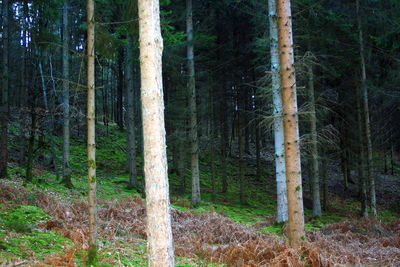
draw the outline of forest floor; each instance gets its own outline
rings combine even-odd
[[[247,186],[247,205],[239,205],[238,200],[238,183],[235,177],[236,169],[233,158],[228,165],[229,189],[226,194],[218,194],[215,203],[211,202],[211,178],[206,155],[201,162],[201,182],[203,202],[198,207],[191,207],[189,191],[183,195],[177,195],[178,182],[174,174],[170,175],[174,243],[177,266],[400,266],[400,226],[399,213],[394,204],[388,205],[389,198],[380,208],[378,221],[359,220],[359,204],[357,200],[341,194],[336,185],[339,179],[335,173],[331,174],[330,190],[336,194],[329,194],[329,207],[321,218],[312,218],[310,210],[305,209],[307,238],[302,249],[292,249],[286,244],[287,225],[274,223],[276,201],[273,171],[269,170],[262,181],[253,176]],[[70,190],[60,185],[54,173],[39,164],[35,165],[36,184],[24,184],[23,179],[24,169],[15,163],[10,163],[10,179],[0,181],[0,266],[83,266],[85,262],[88,233],[87,224],[86,183],[85,143],[77,138],[72,141],[71,156],[74,188]],[[127,190],[125,182],[128,178],[126,171],[125,138],[123,133],[114,131],[108,135],[99,135],[97,148],[98,184],[98,229],[99,251],[98,266],[147,266],[146,248],[145,211],[143,196],[133,190]],[[381,190],[393,190],[390,181],[398,182],[398,178],[391,176],[382,176],[377,196],[386,194]],[[17,155],[17,142],[12,142],[11,149]],[[48,153],[44,147],[44,152],[38,151],[37,155]],[[138,164],[143,164],[138,157]]]

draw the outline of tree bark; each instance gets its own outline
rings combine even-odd
[[[225,86],[222,86],[222,94],[223,96],[221,100],[221,111],[220,109],[221,115],[220,117],[221,137],[220,145],[221,147],[221,193],[226,193],[228,190],[228,181],[227,166],[228,162],[227,157],[228,157],[229,137],[228,121],[227,114],[227,103],[226,105],[227,97],[226,90]]]
[[[216,136],[215,122],[214,103],[214,99],[213,88],[214,87],[210,86],[209,91],[209,110],[210,132],[210,150],[211,172],[211,199],[214,203],[216,199],[216,186],[215,182],[216,178],[216,166],[215,162],[216,158],[215,149],[215,144],[214,144]]]
[[[25,175],[25,182],[32,182],[33,178],[32,173],[33,163],[34,149],[35,141],[36,121],[36,116],[35,107],[34,109],[35,104],[33,102],[31,109],[31,118],[30,133],[28,145],[27,157],[27,161]]]
[[[358,138],[359,146],[358,144],[359,151],[358,168],[358,172],[360,187],[360,195],[361,209],[361,213],[362,217],[366,218],[368,217],[367,202],[366,180],[365,169],[365,153],[363,133],[363,126],[361,106],[361,102],[360,98],[361,98],[360,88],[358,87],[356,88],[357,104],[357,110]]]
[[[8,160],[8,131],[9,109],[9,98],[8,100],[9,92],[9,40],[9,27],[8,23],[9,15],[9,0],[3,0],[2,12],[3,28],[3,34],[2,38],[3,44],[3,59],[2,66],[3,64],[2,75],[2,89],[1,93],[0,114],[0,134],[1,132],[0,141],[0,178],[7,178],[8,174],[7,168]]]
[[[318,138],[316,126],[317,122],[316,114],[314,90],[314,78],[312,66],[308,65],[307,67],[308,71],[308,81],[310,113],[311,135],[312,142],[311,146],[312,166],[312,185],[313,191],[312,189],[313,211],[313,216],[322,216],[321,210],[320,191],[319,163],[318,146]]]
[[[287,193],[285,163],[285,150],[284,133],[282,111],[282,103],[281,84],[279,71],[280,67],[279,59],[278,36],[278,30],[276,8],[276,0],[268,0],[269,12],[269,20],[270,42],[271,68],[273,106],[274,124],[274,133],[275,165],[275,172],[277,187],[277,222],[284,222],[288,220]]]
[[[51,167],[55,170],[57,178],[58,179],[59,179],[59,175],[58,170],[56,159],[57,159],[56,154],[56,149],[54,140],[53,136],[54,126],[54,115],[53,117],[52,112],[49,108],[48,99],[48,94],[46,85],[44,77],[43,68],[41,63],[39,59],[39,64],[38,64],[40,76],[41,76],[42,89],[43,95],[44,105],[46,113],[45,117],[46,131],[48,135],[50,146],[51,157],[50,161]]]
[[[294,247],[300,247],[305,238],[304,223],[304,216],[302,194],[301,165],[300,152],[297,101],[296,88],[296,79],[294,65],[292,26],[292,17],[291,13],[290,0],[277,0],[278,30],[278,39],[280,55],[280,61],[283,113],[283,119],[285,143],[285,158],[288,204],[289,238],[290,245]]]
[[[87,32],[87,103],[87,146],[88,168],[88,192],[89,214],[89,263],[94,263],[97,254],[96,211],[96,168],[95,125],[95,46],[94,48],[95,40],[95,30],[94,7],[94,0],[87,0],[87,23],[88,27]]]
[[[365,135],[367,146],[366,145],[367,153],[367,176],[369,184],[369,195],[371,214],[375,219],[377,217],[376,200],[375,184],[375,180],[373,172],[373,163],[372,146],[370,124],[369,106],[368,99],[368,90],[366,84],[366,69],[364,53],[364,47],[362,26],[361,22],[360,9],[360,5],[359,0],[356,0],[356,7],[357,19],[359,42],[360,51],[361,77],[361,81],[363,116],[365,126],[364,127]]]
[[[123,131],[124,126],[123,119],[123,91],[124,85],[123,87],[124,79],[123,67],[124,57],[123,59],[124,55],[123,49],[120,49],[119,53],[118,68],[118,76],[117,93],[116,114],[116,120],[120,131]]]
[[[138,186],[137,176],[136,159],[136,146],[135,127],[134,94],[133,71],[133,41],[131,37],[129,37],[129,43],[126,49],[126,55],[127,57],[125,75],[126,75],[127,111],[127,137],[128,155],[129,177],[129,181],[128,188],[131,189]]]
[[[68,2],[64,1],[63,12],[62,20],[63,18],[62,39],[63,43],[62,52],[62,60],[63,82],[63,92],[62,96],[63,102],[63,149],[63,161],[62,182],[65,186],[69,188],[73,187],[71,177],[71,171],[69,162],[70,156],[70,106],[69,99],[70,101],[69,90],[69,37]]]
[[[159,4],[159,0],[138,0],[139,20],[140,50],[141,82],[142,113],[143,121],[144,151],[144,168],[146,191],[147,228],[148,254],[148,266],[155,267],[161,266],[170,267],[174,266],[174,253],[172,236],[168,179],[164,117],[164,108],[162,82],[162,61],[163,41],[161,35],[160,25]]]
[[[239,88],[238,97],[238,134],[239,161],[239,194],[240,204],[246,204],[245,181],[245,172],[244,174],[245,166],[244,158],[245,148],[245,97],[246,93],[244,88]]]
[[[188,79],[189,106],[190,128],[189,133],[191,145],[191,160],[192,182],[192,203],[195,204],[199,203],[201,201],[200,188],[199,165],[199,151],[197,125],[197,118],[196,95],[195,79],[194,56],[193,33],[192,0],[186,0],[186,18],[187,46],[187,57]]]

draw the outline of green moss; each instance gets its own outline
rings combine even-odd
[[[3,211],[2,218],[0,222],[4,227],[10,230],[23,233],[27,232],[31,232],[37,225],[39,223],[48,219],[48,215],[39,208],[35,206],[19,206],[8,212]]]
[[[54,232],[34,232],[32,233],[23,234],[15,236],[14,235],[4,239],[3,244],[1,245],[5,247],[5,251],[2,253],[5,258],[11,258],[15,257],[20,258],[28,258],[32,256],[42,259],[49,254],[58,253],[62,252],[66,246],[72,246],[72,241],[66,238],[65,238]]]

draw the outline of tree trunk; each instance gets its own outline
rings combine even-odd
[[[163,266],[164,267],[170,267],[174,266],[174,254],[171,225],[170,205],[166,150],[166,142],[164,120],[164,108],[162,82],[162,60],[163,42],[160,27],[159,4],[159,0],[139,0],[138,5],[139,17],[141,81],[142,113],[143,121],[144,151],[144,168],[146,192],[147,230],[148,252],[148,266],[153,267]]]
[[[229,133],[227,117],[227,106],[226,101],[228,101],[225,86],[222,86],[223,93],[222,94],[223,96],[221,100],[221,111],[220,109],[221,114],[220,118],[221,136],[220,147],[221,145],[221,185],[222,183],[221,193],[226,193],[228,190],[228,178],[227,169],[228,159],[227,161],[228,152],[227,154],[229,143]]]
[[[8,23],[9,11],[9,0],[3,0],[2,12],[3,28],[3,34],[2,38],[3,44],[3,59],[2,66],[3,64],[2,75],[2,89],[1,93],[0,114],[0,130],[1,134],[0,139],[0,178],[7,178],[8,174],[7,170],[8,158],[8,131],[9,109],[9,67],[8,68],[9,60],[9,37],[8,39],[9,31]]]
[[[119,53],[118,68],[118,74],[117,95],[117,107],[116,112],[117,124],[118,126],[120,131],[123,131],[124,126],[123,121],[123,98],[124,78],[123,66],[124,58],[124,54],[123,49],[120,49]]]
[[[241,204],[246,204],[245,184],[245,163],[244,161],[245,145],[245,97],[246,93],[244,92],[245,88],[240,88],[238,94],[238,118],[237,122],[238,136],[239,159],[239,172],[238,170],[239,176],[239,198]]]
[[[323,210],[326,212],[328,209],[328,184],[329,178],[328,180],[327,161],[326,154],[323,154],[322,163],[322,168],[321,173],[323,185],[322,184],[323,190]]]
[[[131,189],[138,186],[137,176],[136,161],[136,148],[135,127],[134,94],[133,71],[133,41],[131,37],[129,39],[129,43],[126,50],[126,68],[125,72],[126,78],[127,115],[127,139],[128,155],[129,177],[129,181],[128,188]]]
[[[27,158],[27,162],[25,176],[25,181],[28,182],[32,182],[33,178],[32,173],[33,163],[34,149],[35,141],[36,121],[36,116],[35,107],[34,109],[35,104],[32,104],[31,111],[31,124],[30,135],[28,145]]]
[[[192,186],[192,203],[195,204],[199,203],[201,201],[200,188],[199,165],[199,151],[197,125],[197,114],[196,99],[195,76],[194,61],[193,28],[192,5],[192,0],[186,0],[186,17],[187,29],[186,27],[187,35],[187,54],[188,76],[189,107],[190,119],[190,129],[191,155]]]
[[[312,189],[313,211],[313,216],[322,216],[321,209],[320,197],[319,174],[319,165],[318,160],[319,162],[318,149],[318,139],[316,126],[317,122],[315,104],[314,87],[314,83],[313,70],[311,65],[307,65],[308,73],[308,80],[309,94],[310,114],[311,134],[312,142],[311,146],[312,166],[312,183],[313,191]]]
[[[65,186],[69,188],[73,187],[71,177],[71,171],[69,162],[70,156],[70,106],[69,102],[70,98],[69,93],[69,36],[68,3],[66,0],[63,7],[63,19],[62,38],[63,44],[62,51],[63,85],[63,92],[62,96],[63,102],[63,149],[63,163],[62,182]]]
[[[364,147],[363,128],[361,105],[360,94],[360,88],[358,87],[356,88],[357,104],[357,117],[358,131],[359,153],[358,175],[359,175],[360,190],[361,212],[362,217],[366,218],[368,217],[367,202],[366,180],[365,169],[365,151]]]
[[[279,72],[280,65],[279,60],[278,35],[278,30],[276,9],[277,9],[275,0],[268,0],[269,12],[269,17],[270,45],[272,85],[273,106],[274,124],[274,133],[275,165],[275,172],[277,187],[277,222],[283,222],[288,220],[287,193],[285,163],[285,150],[284,133],[282,113],[282,103],[281,84]]]
[[[87,0],[87,23],[88,27],[87,32],[87,103],[87,141],[88,173],[88,192],[89,214],[89,251],[88,260],[90,264],[94,263],[97,253],[96,208],[96,165],[95,128],[95,49],[94,45],[95,41],[95,31],[94,8],[94,0]]]
[[[377,218],[376,200],[375,183],[375,179],[373,175],[373,162],[371,134],[370,125],[369,105],[368,100],[368,90],[366,84],[366,69],[364,53],[364,47],[362,27],[361,22],[360,9],[360,5],[359,0],[356,0],[357,21],[359,38],[360,54],[361,72],[362,74],[361,81],[363,116],[365,126],[364,127],[365,135],[367,146],[367,176],[369,184],[369,194],[371,213],[374,218]]]
[[[392,143],[391,148],[391,175],[394,175],[394,146]]]
[[[47,132],[50,144],[50,148],[51,156],[50,163],[51,167],[55,170],[57,178],[58,179],[59,179],[59,175],[58,170],[56,159],[57,159],[56,154],[56,149],[54,140],[53,136],[54,126],[54,116],[52,115],[52,111],[50,111],[48,101],[48,94],[45,81],[43,72],[43,68],[41,63],[39,60],[39,65],[38,65],[41,78],[42,87],[43,95],[44,105],[46,112],[45,114],[46,132]]]
[[[280,62],[282,94],[284,134],[285,140],[285,158],[287,187],[288,205],[289,237],[290,245],[294,247],[300,247],[305,238],[304,223],[304,216],[302,194],[301,165],[300,152],[297,103],[296,86],[296,79],[294,65],[292,26],[292,17],[291,13],[290,0],[277,0],[277,6],[279,42]]]
[[[211,172],[211,199],[214,203],[216,199],[216,186],[215,182],[216,178],[216,166],[215,162],[216,158],[215,151],[215,144],[214,144],[216,136],[215,118],[214,107],[214,101],[213,88],[214,87],[210,86],[209,91],[209,110],[210,132],[210,150]]]

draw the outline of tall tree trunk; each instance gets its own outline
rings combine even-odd
[[[65,1],[63,8],[63,17],[62,39],[63,43],[62,52],[62,59],[63,81],[63,92],[62,96],[63,102],[63,149],[63,163],[62,182],[65,186],[69,188],[73,187],[71,177],[71,171],[69,162],[70,156],[70,122],[69,83],[69,38],[68,1]]]
[[[323,210],[326,211],[328,210],[328,180],[329,182],[328,175],[327,167],[328,163],[328,159],[326,157],[326,153],[325,153],[321,156],[323,156],[322,160],[322,164],[321,169],[322,167],[321,173],[322,179],[323,185],[322,183],[323,191]]]
[[[88,183],[89,221],[89,253],[88,257],[90,265],[95,262],[97,252],[96,208],[96,165],[95,130],[95,46],[94,48],[95,40],[95,31],[94,8],[94,0],[87,0],[87,23],[88,27],[87,32],[87,103],[87,141],[88,173]]]
[[[297,102],[296,85],[296,79],[294,65],[292,26],[292,17],[291,13],[290,0],[277,0],[278,28],[281,78],[283,113],[283,119],[285,143],[285,156],[287,188],[288,204],[289,238],[290,245],[294,247],[300,247],[305,238],[304,223],[304,215],[302,195],[301,163],[300,152]]]
[[[216,178],[216,166],[215,162],[216,158],[215,149],[215,143],[216,134],[214,106],[214,99],[213,88],[214,87],[210,86],[209,91],[209,110],[210,132],[210,150],[211,172],[211,200],[214,202],[216,199],[216,186],[215,182]]]
[[[239,160],[239,192],[240,204],[246,204],[245,184],[245,163],[244,161],[245,145],[245,97],[246,93],[244,88],[239,88],[238,97],[237,102],[238,100],[238,118],[237,122],[238,136]]]
[[[6,178],[8,175],[7,169],[8,159],[8,131],[9,109],[9,101],[8,97],[9,93],[9,66],[8,68],[9,60],[9,37],[8,39],[9,31],[8,21],[9,13],[9,0],[3,0],[2,12],[3,28],[3,37],[2,35],[3,46],[2,79],[1,104],[0,102],[0,128],[1,133],[0,140],[0,178]]]
[[[275,159],[275,172],[277,187],[277,222],[283,222],[288,220],[287,193],[285,163],[285,151],[284,132],[282,112],[282,103],[281,84],[279,72],[280,65],[279,63],[278,30],[276,9],[277,9],[275,0],[268,0],[269,14],[270,48],[271,61],[272,85],[273,106],[274,124],[274,137]]]
[[[359,150],[358,169],[359,180],[360,186],[360,194],[361,210],[361,214],[364,218],[368,217],[367,202],[366,178],[365,171],[365,153],[363,133],[363,126],[361,106],[361,102],[360,98],[361,98],[360,88],[358,87],[356,88],[357,104],[357,111],[358,137],[359,147],[358,145]]]
[[[369,197],[370,201],[371,215],[375,218],[377,217],[376,200],[375,184],[375,180],[373,172],[373,162],[371,134],[370,125],[369,105],[368,100],[368,90],[366,84],[366,69],[364,53],[364,47],[362,26],[361,22],[360,9],[360,5],[359,0],[356,0],[357,21],[358,29],[359,40],[360,54],[361,72],[362,74],[361,81],[363,116],[365,126],[364,127],[365,135],[367,146],[367,176],[369,184]]]
[[[311,146],[312,166],[312,183],[313,191],[312,189],[313,211],[313,216],[322,216],[321,210],[320,195],[319,170],[318,139],[316,126],[317,122],[316,114],[314,90],[314,78],[312,66],[308,65],[307,67],[308,71],[308,78],[309,96],[310,114],[311,134],[312,142]]]
[[[129,43],[126,50],[126,54],[127,58],[125,74],[126,75],[127,109],[127,131],[128,135],[127,137],[128,155],[129,177],[129,181],[128,188],[138,187],[137,175],[136,162],[136,148],[135,127],[134,94],[133,68],[133,41],[131,37],[129,37]]]
[[[117,124],[119,127],[120,131],[123,131],[124,126],[123,121],[123,96],[124,80],[123,76],[124,76],[123,70],[124,54],[123,49],[120,49],[119,53],[118,68],[118,74],[117,95],[117,108],[116,110]]]
[[[32,182],[33,178],[32,173],[33,164],[34,148],[35,142],[36,122],[36,116],[34,100],[31,109],[31,116],[30,135],[28,145],[27,157],[27,161],[25,175],[25,182]]]
[[[229,132],[228,125],[227,110],[227,106],[226,101],[228,101],[225,86],[222,86],[223,90],[221,100],[221,111],[220,109],[221,114],[220,118],[221,136],[220,147],[221,145],[221,180],[222,188],[221,193],[226,193],[228,190],[228,178],[227,169],[228,159],[227,161],[229,142]]]
[[[391,175],[394,175],[394,146],[392,143],[391,148],[391,160],[390,158],[391,162]]]
[[[192,182],[192,203],[195,204],[199,203],[201,201],[200,188],[199,165],[199,146],[198,142],[197,121],[196,93],[195,80],[194,56],[193,31],[192,1],[193,0],[186,0],[186,10],[187,52],[188,80],[189,105],[190,121],[190,133],[189,133],[191,145],[191,160]]]
[[[159,4],[159,0],[139,0],[138,5],[139,17],[141,81],[142,113],[143,121],[144,151],[144,168],[146,192],[147,230],[148,252],[148,266],[153,267],[163,266],[164,267],[170,267],[174,266],[174,254],[171,225],[170,205],[166,150],[166,143],[164,119],[164,108],[162,82],[162,60],[163,42],[160,27]]]
[[[54,140],[53,136],[54,126],[54,117],[52,113],[49,108],[48,99],[48,94],[46,85],[44,77],[43,68],[41,63],[39,59],[39,63],[38,65],[41,78],[42,87],[43,95],[44,105],[46,112],[45,118],[46,126],[46,132],[47,132],[50,144],[51,157],[50,161],[51,167],[55,170],[57,178],[58,179],[59,179],[59,175],[57,165],[56,158],[57,160],[56,153],[56,149]]]

